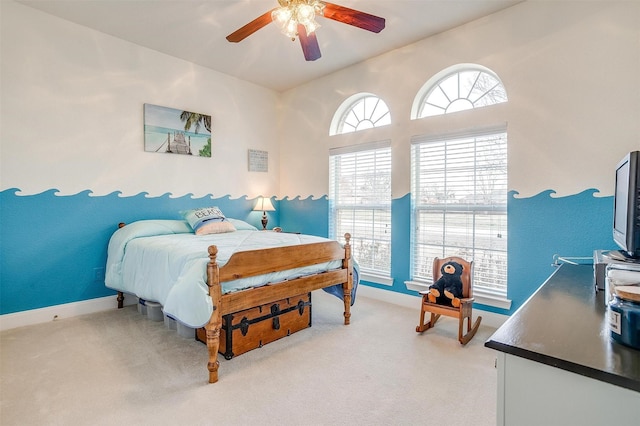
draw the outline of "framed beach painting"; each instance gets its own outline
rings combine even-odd
[[[199,156],[204,157],[211,157],[211,116],[198,113],[149,104],[144,104],[144,141],[145,151],[152,152]]]

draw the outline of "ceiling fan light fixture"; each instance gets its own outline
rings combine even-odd
[[[303,23],[304,26],[307,34],[311,34],[312,33],[320,27],[320,25],[316,22],[313,20],[307,23]]]
[[[282,29],[282,33],[288,37],[293,41],[296,37],[298,33],[298,31],[297,22],[293,19],[292,19],[287,22],[286,26]]]
[[[313,21],[315,16],[315,11],[314,7],[308,4],[298,4],[296,10],[296,17],[299,22],[303,24],[306,22]]]
[[[291,19],[292,15],[292,10],[287,7],[282,7],[275,9],[272,13],[272,20],[276,22],[276,24],[280,27],[286,26],[287,22]]]
[[[275,9],[272,13],[272,19],[278,26],[283,34],[290,38],[295,39],[297,35],[298,24],[304,25],[307,34],[311,34],[320,26],[315,20],[315,15],[322,12],[324,4],[316,0],[279,0],[281,7]]]

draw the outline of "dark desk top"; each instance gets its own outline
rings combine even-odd
[[[640,350],[630,348],[611,340],[602,291],[596,293],[594,287],[593,266],[564,264],[558,269],[551,276],[525,304],[519,309],[485,342],[485,346],[505,353],[521,357],[636,391],[640,392]]]

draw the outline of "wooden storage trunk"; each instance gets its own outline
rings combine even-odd
[[[311,326],[311,293],[301,294],[271,303],[223,316],[220,337],[219,351],[227,360],[236,356]],[[204,328],[199,328],[196,333],[197,339],[202,342],[206,343],[206,332]]]

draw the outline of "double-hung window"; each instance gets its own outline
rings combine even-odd
[[[486,298],[484,303],[490,300],[492,305],[504,307],[507,302],[507,140],[506,129],[501,126],[496,128],[477,130],[450,136],[428,137],[424,136],[412,138],[412,280],[431,284],[431,266],[435,257],[458,256],[474,261],[474,296]]]
[[[330,150],[329,223],[329,233],[331,238],[340,239],[344,233],[350,233],[352,237],[352,252],[360,267],[364,280],[391,285],[391,149],[389,141],[384,141],[334,149]]]

